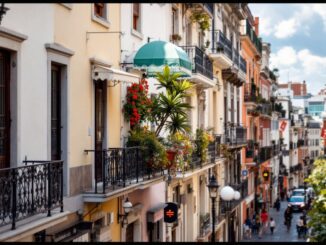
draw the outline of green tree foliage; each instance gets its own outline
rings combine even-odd
[[[312,233],[310,236],[310,240],[314,242],[326,242],[326,158],[318,158],[314,163],[314,168],[310,176],[306,180],[306,182],[310,183],[315,191],[316,197],[313,202],[311,212],[310,210],[308,214],[310,219],[307,226],[312,227]]]

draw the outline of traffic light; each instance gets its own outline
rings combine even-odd
[[[269,177],[269,171],[268,170],[264,170],[263,173],[263,177],[265,181],[268,181]]]

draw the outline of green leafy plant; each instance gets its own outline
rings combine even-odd
[[[183,172],[189,167],[193,150],[193,146],[190,135],[188,134],[183,133],[179,132],[176,132],[175,134],[169,135],[165,144],[167,149],[167,151],[171,151],[175,153],[175,159],[173,159],[175,165],[177,169],[182,171]]]
[[[155,133],[148,130],[147,127],[137,127],[132,130],[130,130],[128,139],[127,143],[127,147],[140,146],[144,148],[143,154],[142,156],[143,160],[147,163],[150,168],[158,168],[162,167],[164,168],[167,166],[168,162],[166,151],[165,147],[160,140],[156,137]]]
[[[210,26],[210,18],[208,14],[201,10],[199,11],[194,11],[191,16],[190,18],[193,23],[198,23],[200,28],[203,33],[207,30],[209,30]]]
[[[221,144],[219,145],[220,149],[221,155],[225,158],[229,160],[235,159],[234,158],[234,154],[231,152],[226,144]]]
[[[185,133],[189,131],[190,127],[188,123],[187,114],[188,109],[192,108],[189,104],[184,101],[189,96],[188,91],[193,85],[189,81],[185,80],[177,80],[181,77],[181,73],[172,73],[169,67],[165,66],[162,73],[157,73],[156,77],[159,83],[157,87],[160,88],[164,88],[166,92],[160,92],[158,96],[153,99],[150,110],[151,111],[150,115],[149,120],[157,125],[155,133],[158,137],[163,128],[169,131],[170,134],[173,134],[179,131]]]
[[[200,157],[202,162],[205,162],[207,159],[208,146],[210,142],[211,142],[214,140],[212,136],[206,131],[202,129],[197,129],[196,132],[195,145],[196,143],[196,151]]]
[[[319,158],[314,163],[314,168],[311,173],[309,177],[304,181],[310,183],[314,190],[316,196],[312,204],[312,209],[308,213],[309,219],[308,226],[312,228],[312,232],[309,237],[310,241],[315,242],[326,242],[326,159]]]

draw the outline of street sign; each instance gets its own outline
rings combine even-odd
[[[244,177],[248,175],[248,170],[242,170],[242,176],[244,176]]]
[[[164,222],[168,223],[172,223],[176,221],[178,218],[178,205],[176,203],[168,202],[165,204],[167,205],[164,209]]]

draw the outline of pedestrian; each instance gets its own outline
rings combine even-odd
[[[287,192],[287,201],[289,201],[291,196],[291,191],[289,189]]]
[[[283,189],[280,194],[282,202],[283,200],[284,202],[284,194],[285,196]]]
[[[276,224],[273,218],[271,216],[270,221],[270,227],[271,233],[273,236],[273,234]]]
[[[261,214],[261,222],[263,231],[265,231],[265,230],[268,226],[268,214],[266,210],[267,209],[263,209],[262,213]]]
[[[257,229],[256,218],[253,218],[251,224],[252,222],[251,230],[252,228],[252,234],[257,234]]]
[[[262,228],[263,230],[262,226],[261,219],[259,215],[257,215],[256,218],[256,225],[259,239],[263,238],[262,237]]]
[[[298,236],[298,238],[300,238],[302,233],[303,233],[303,228],[304,224],[303,220],[303,216],[300,216],[298,220],[297,221],[297,225],[296,225]]]
[[[245,221],[243,225],[245,237],[248,239],[250,239],[251,238],[249,234],[250,234],[250,229],[248,225],[246,223]]]
[[[281,206],[280,201],[280,200],[278,197],[275,202],[275,207],[278,212],[280,209],[280,204]]]
[[[248,227],[247,232],[249,239],[251,239],[252,224],[250,219],[248,216],[247,219],[246,218],[245,223],[247,226]]]

